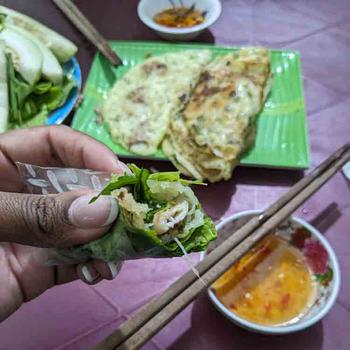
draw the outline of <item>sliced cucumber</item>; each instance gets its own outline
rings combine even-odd
[[[33,35],[28,31],[24,29],[7,24],[6,27],[14,30],[29,40],[33,41],[38,47],[43,57],[42,74],[44,77],[56,84],[61,83],[63,78],[63,70],[60,64],[57,59],[54,55],[38,38]]]
[[[32,41],[23,36],[18,32],[10,28],[5,27],[0,33],[0,38],[4,41],[6,46],[14,56],[14,63],[16,69],[21,75],[30,85],[34,85],[39,79],[42,71],[43,57],[37,45]]]
[[[66,38],[42,24],[38,22],[30,17],[8,8],[4,6],[0,6],[0,13],[6,14],[6,22],[22,28],[30,32],[45,44],[54,54],[60,62],[65,62],[69,60],[77,52],[77,48],[75,44]]]
[[[0,41],[0,133],[5,132],[7,128],[9,112],[8,90],[7,79],[7,70],[6,63],[7,65],[5,50],[5,45],[3,41]]]

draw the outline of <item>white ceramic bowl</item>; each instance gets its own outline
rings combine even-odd
[[[270,334],[284,334],[296,332],[302,330],[311,326],[323,318],[333,306],[336,300],[340,286],[340,271],[338,262],[335,254],[332,248],[328,242],[318,230],[300,218],[292,217],[290,222],[303,227],[311,234],[311,238],[320,242],[328,254],[328,265],[333,271],[333,276],[327,287],[323,290],[315,303],[303,318],[294,323],[277,326],[263,326],[246,320],[238,316],[222,304],[211,289],[208,290],[209,298],[220,312],[230,320],[239,326],[246,329],[257,333]],[[219,233],[229,229],[230,224],[244,217],[258,215],[261,211],[243,211],[224,220],[217,225],[217,229]],[[206,253],[202,253],[201,258],[202,260]]]
[[[154,22],[153,17],[158,13],[166,9],[171,8],[171,4],[169,0],[141,0],[138,5],[138,16],[145,25],[152,29],[161,37],[167,40],[174,41],[190,41],[196,37],[204,30],[212,25],[219,17],[221,13],[221,4],[219,0],[182,0],[183,6],[190,7],[194,2],[197,9],[201,11],[207,11],[205,21],[198,25],[187,28],[172,28],[160,25]],[[176,5],[180,4],[179,0],[172,0]]]

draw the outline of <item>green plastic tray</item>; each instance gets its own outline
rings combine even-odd
[[[286,168],[307,168],[309,164],[309,150],[300,63],[300,56],[298,52],[286,50],[271,50],[272,68],[274,75],[272,90],[257,121],[257,133],[255,145],[241,158],[240,165]],[[215,57],[237,49],[233,47],[221,47],[205,44],[175,44],[152,42],[131,42],[114,41],[110,44],[123,60],[125,66],[114,69],[99,53],[95,57],[85,86],[83,102],[76,113],[72,125],[76,129],[86,133],[106,144],[120,157],[155,159],[166,160],[161,150],[157,151],[154,155],[147,157],[135,155],[112,141],[106,127],[100,123],[95,111],[101,104],[115,80],[122,76],[128,69],[151,55],[158,55],[163,53],[189,49],[210,49]]]

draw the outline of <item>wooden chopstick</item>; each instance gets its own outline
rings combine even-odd
[[[317,179],[311,183],[254,232],[238,245],[207,271],[201,277],[206,284],[210,285],[226,271],[250,249],[259,241],[268,234],[298,208],[304,202],[334,175],[350,158],[350,150],[349,150]],[[114,349],[121,350],[125,350],[138,349],[148,340],[162,328],[190,303],[206,288],[200,280],[196,280],[193,284],[181,293],[161,310],[137,331]]]
[[[92,44],[96,46],[99,51],[110,61],[112,65],[116,66],[123,65],[122,61],[116,53],[112,49],[108,43],[79,9],[75,5],[71,0],[52,0],[55,4],[70,20],[79,30]]]
[[[349,144],[342,147],[306,176],[297,183],[274,204],[269,207],[263,214],[250,220],[213,251],[202,261],[196,267],[201,276],[212,266],[216,263],[261,224],[266,221],[308,185],[320,176],[327,168],[331,166],[347,152],[350,148]],[[198,278],[190,271],[174,283],[165,291],[147,304],[134,316],[124,323],[119,329],[114,332],[99,345],[95,350],[109,349],[113,349],[124,341],[134,333],[178,295],[182,292]]]

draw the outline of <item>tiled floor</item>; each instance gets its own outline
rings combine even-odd
[[[260,44],[275,48],[290,48],[301,52],[312,156],[312,166],[316,165],[338,146],[350,140],[350,68],[350,4],[349,0],[277,1],[223,1],[223,15],[213,27],[211,34],[206,34],[201,38],[221,44],[242,45]],[[182,259],[160,261],[147,259],[126,263],[120,276],[114,282],[104,282],[94,287],[89,287],[77,282],[51,290],[25,306],[0,326],[0,350],[37,350],[46,349],[65,350],[88,349],[104,337],[149,299],[164,289],[188,268]],[[246,332],[236,327],[217,313],[204,294],[182,313],[143,348],[148,350],[167,349],[175,350],[202,349],[302,349],[350,349],[350,283],[346,277],[350,262],[350,183],[339,174],[299,210],[299,214],[319,227],[331,242],[338,255],[344,278],[337,304],[322,322],[303,332],[282,337],[266,337]],[[245,169],[239,169],[232,180],[224,184],[217,184],[199,192],[205,208],[215,219],[242,210],[265,207],[281,195],[301,175],[293,172]],[[81,0],[76,2],[107,36],[118,39],[154,39],[153,34],[142,26],[136,18],[136,1],[104,1],[104,9],[99,9],[95,2],[85,2]],[[82,44],[80,58],[84,63],[92,54]],[[62,17],[54,20],[58,29],[61,22],[63,30],[69,30]],[[47,2],[43,2],[41,10],[56,14]],[[25,7],[20,0],[12,1],[18,8]],[[88,64],[83,64],[83,71],[88,72]],[[37,8],[38,16],[45,17]],[[81,40],[75,32],[74,37]],[[324,210],[327,215],[320,215]]]

